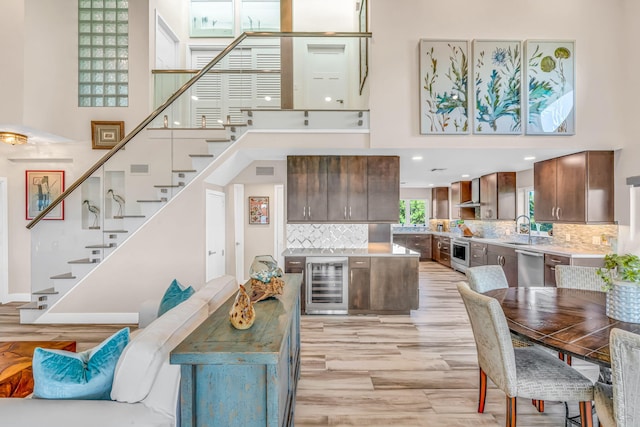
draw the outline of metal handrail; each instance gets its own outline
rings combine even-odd
[[[108,152],[92,166],[44,209],[25,227],[31,229],[87,179],[107,162],[112,157],[177,99],[183,94],[204,74],[208,73],[218,62],[243,41],[248,38],[301,37],[342,37],[347,38],[359,37],[370,38],[372,33],[344,32],[327,32],[323,33],[313,32],[244,32],[226,47],[210,62],[199,71],[161,105],[155,110]]]

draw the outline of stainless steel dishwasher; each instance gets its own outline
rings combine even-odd
[[[518,261],[518,287],[540,286],[544,286],[544,254],[542,253],[532,252],[518,249],[514,251],[517,253]]]

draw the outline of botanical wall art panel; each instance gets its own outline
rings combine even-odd
[[[465,134],[469,132],[468,94],[468,40],[451,40],[447,41],[422,39],[420,43],[420,94],[421,134]]]
[[[473,101],[473,131],[477,134],[520,134],[522,130],[522,50],[520,41],[473,40],[473,76],[474,80]]]
[[[525,128],[526,134],[563,135],[575,135],[575,45],[573,41],[547,41],[529,40],[525,42],[526,68],[526,80],[528,84],[527,99],[527,122]]]

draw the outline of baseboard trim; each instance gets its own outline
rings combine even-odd
[[[40,324],[122,324],[138,324],[138,313],[45,313],[33,323]]]

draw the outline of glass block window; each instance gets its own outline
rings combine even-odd
[[[128,48],[128,31],[129,27],[128,18],[128,0],[78,0],[78,10],[79,14],[78,29],[79,41],[78,50],[79,68],[78,73],[79,107],[128,107],[128,71],[129,67]]]

